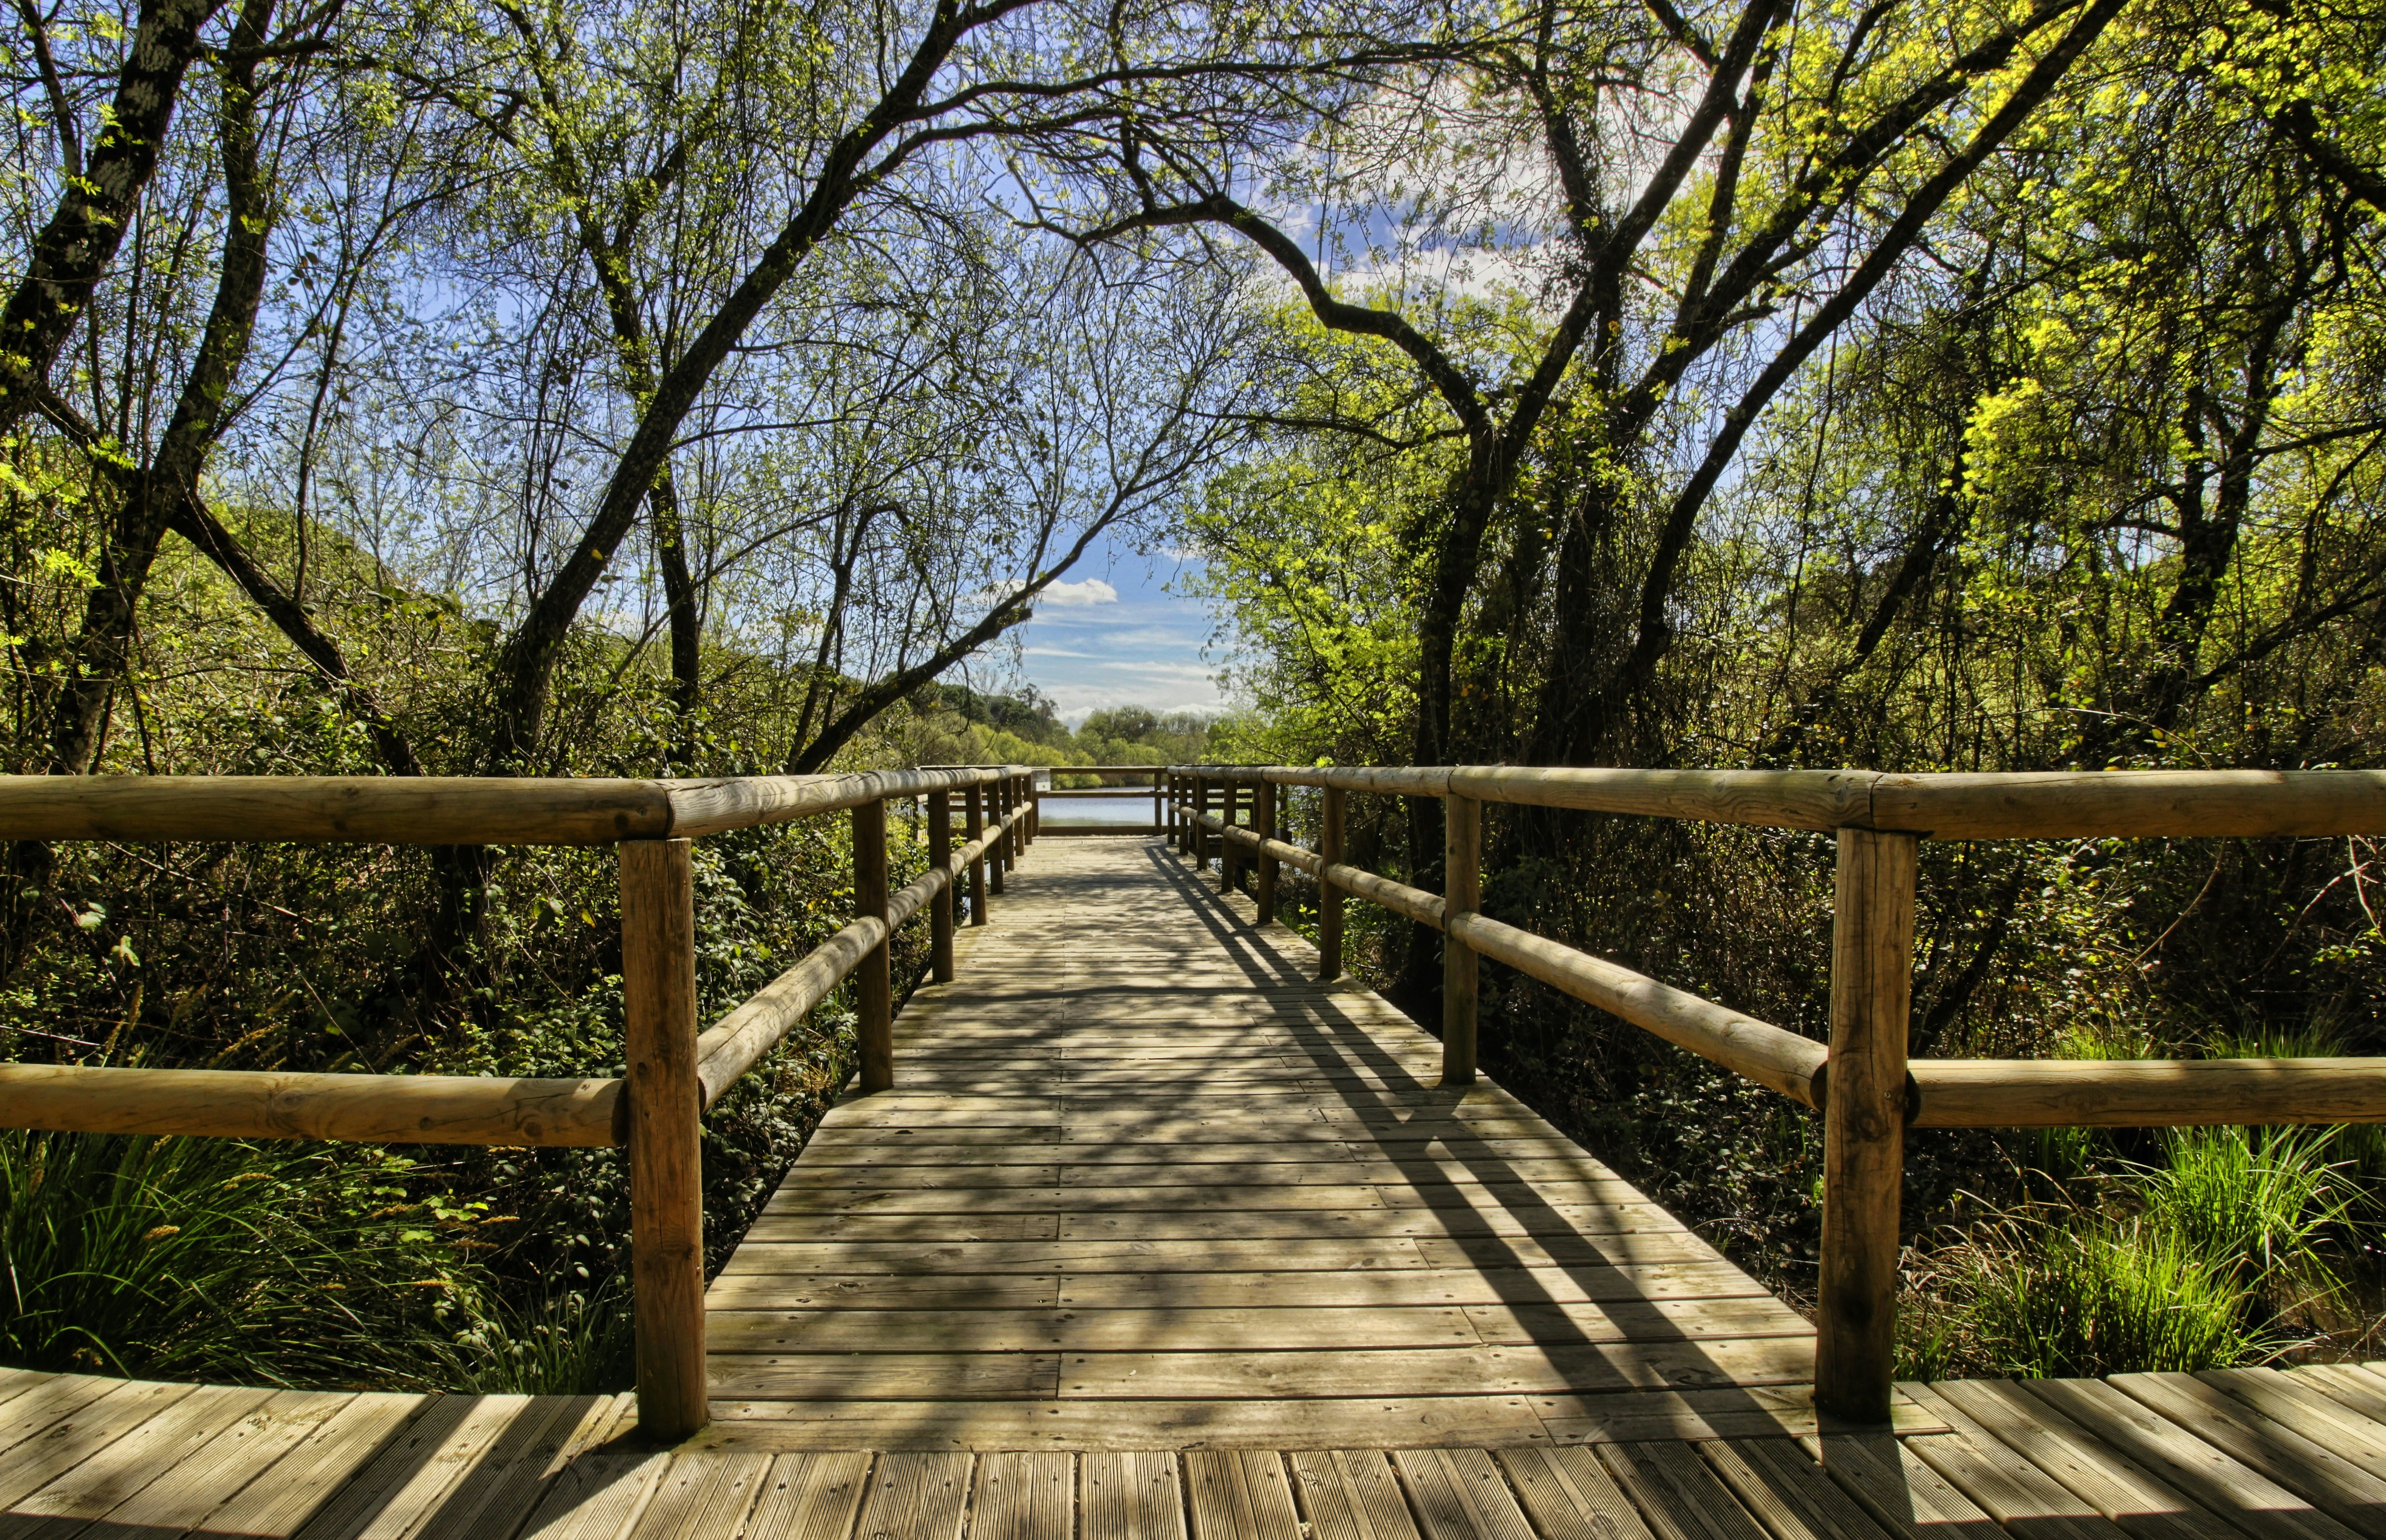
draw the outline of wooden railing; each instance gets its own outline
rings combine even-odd
[[[1921,839],[2336,836],[2386,833],[2386,773],[2226,771],[1898,775],[1856,771],[1660,771],[1495,767],[1363,769],[1182,766],[1170,768],[1172,834],[1200,867],[1216,849],[1230,883],[1248,858],[1260,922],[1274,919],[1279,863],[1310,872],[1326,894],[1317,927],[1324,979],[1342,971],[1342,894],[1350,894],[1444,933],[1443,1083],[1464,1085],[1476,1076],[1477,958],[1488,957],[1822,1112],[1825,1122],[1825,1207],[1818,1296],[1817,1406],[1859,1421],[1886,1421],[1890,1408],[1903,1133],[1909,1128],[2386,1122],[2386,1058],[2130,1061],[1907,1060],[1917,848]],[[1481,806],[1488,802],[1827,832],[1838,839],[1827,1046],[1480,913]],[[1447,803],[1444,892],[1432,894],[1343,863],[1344,798],[1351,792],[1439,797]],[[1279,840],[1279,797],[1290,786],[1321,789],[1318,849]]]
[[[627,1070],[622,1079],[538,1080],[453,1076],[288,1073],[0,1064],[0,1127],[92,1133],[462,1145],[627,1146],[632,1192],[632,1264],[640,1428],[660,1439],[683,1438],[707,1422],[700,1115],[846,978],[856,980],[860,1086],[873,1092],[893,1084],[891,936],[923,908],[931,914],[931,976],[953,978],[954,885],[967,882],[972,924],[986,923],[987,900],[1035,833],[1035,799],[1029,769],[1006,765],[848,775],[664,781],[337,778],[0,777],[0,839],[618,845]],[[850,810],[857,914],[852,922],[708,1030],[698,1031],[690,842],[700,835]],[[927,872],[890,893],[885,820],[888,798],[926,798]],[[964,798],[963,844],[953,849],[950,799]]]

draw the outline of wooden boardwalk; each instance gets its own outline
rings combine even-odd
[[[848,1098],[830,1113],[709,1294],[713,1415],[768,1448],[1176,1448],[1193,1443],[1267,1447],[1501,1443],[1757,1430],[1803,1412],[1814,1352],[1810,1324],[1514,1098],[1488,1082],[1459,1095],[1438,1088],[1439,1044],[1364,987],[1317,985],[1315,953],[1288,928],[1253,926],[1248,898],[1220,893],[1155,838],[1040,841],[984,927],[964,931],[955,983],[919,990],[897,1019],[897,1088]]]
[[[2386,1364],[1901,1387],[1894,1434],[1818,1429],[1805,1388],[1812,1338],[1796,1315],[1501,1090],[1438,1091],[1436,1045],[1363,989],[1315,986],[1310,950],[1145,839],[1039,844],[990,926],[967,936],[959,984],[921,992],[899,1020],[898,1089],[835,1110],[710,1296],[715,1425],[677,1449],[638,1444],[632,1398],[358,1395],[168,1384],[0,1370],[0,1540],[166,1540],[209,1535],[369,1540],[2386,1540]]]
[[[1904,1387],[1946,1430],[1937,1433],[1418,1448],[746,1452],[702,1441],[671,1451],[636,1446],[631,1397],[424,1396],[264,1391],[0,1371],[0,1536],[9,1540],[166,1540],[242,1536],[303,1540],[2377,1540],[2386,1524],[2386,1364],[2012,1383],[1978,1382]]]

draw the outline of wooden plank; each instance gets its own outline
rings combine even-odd
[[[2002,1540],[1997,1521],[1899,1440],[1888,1434],[1840,1434],[1800,1440],[1801,1445],[1883,1529],[1900,1540]]]
[[[1576,1234],[1569,1236],[1418,1236],[1413,1240],[1425,1265],[1438,1268],[1483,1267],[1563,1268],[1584,1265],[1640,1265],[1724,1261],[1721,1254],[1696,1234],[1686,1232],[1640,1231],[1608,1234]]]
[[[1549,1436],[1529,1397],[1491,1396],[1429,1397],[1378,1396],[1292,1401],[1177,1400],[1160,1385],[1152,1400],[851,1402],[798,1402],[720,1399],[712,1404],[716,1423],[696,1444],[765,1449],[839,1449],[1108,1448],[1112,1450],[1271,1449],[1450,1446],[1504,1446],[1547,1443]]]
[[[973,1462],[969,1455],[923,1452],[896,1452],[880,1456],[871,1475],[868,1495],[856,1533],[859,1540],[959,1540]]]
[[[1732,1437],[1802,1437],[1815,1434],[1823,1426],[1813,1403],[1812,1385],[1792,1383],[1661,1393],[1645,1391],[1537,1398],[1532,1402],[1554,1441],[1562,1445],[1705,1440]],[[1947,1422],[1901,1396],[1892,1401],[1893,1426],[1900,1433],[1946,1432]]]
[[[772,1355],[714,1354],[710,1360],[711,1391],[716,1397],[765,1400],[910,1400],[1052,1396],[1061,1359],[1058,1353],[996,1353],[981,1355],[922,1352],[831,1355]]]
[[[204,1528],[226,1534],[226,1524],[216,1516],[265,1472],[272,1469],[271,1485],[288,1484],[292,1477],[278,1469],[278,1463],[354,1400],[349,1394],[283,1391],[268,1396],[204,1445],[107,1511],[101,1532],[120,1535],[139,1532],[160,1537]]]
[[[865,1493],[873,1457],[865,1451],[782,1454],[773,1462],[746,1531],[757,1540],[847,1540],[852,1530]]]
[[[1288,1453],[1285,1458],[1298,1480],[1301,1501],[1314,1540],[1417,1540],[1417,1531],[1386,1453],[1379,1450],[1316,1450]]]
[[[611,1399],[589,1396],[538,1396],[518,1413],[439,1499],[436,1513],[415,1532],[416,1540],[475,1540],[482,1534],[511,1532],[537,1507],[565,1452],[580,1441],[591,1420],[613,1415]]]
[[[2292,1492],[2349,1528],[2378,1540],[2386,1540],[2386,1481],[2322,1445],[2191,1375],[2134,1373],[2110,1376],[2107,1384],[2126,1394],[2160,1418],[2187,1431],[2245,1467]],[[2206,1464],[2218,1477],[2233,1478],[2233,1472]]]
[[[747,1240],[759,1246],[784,1242],[872,1241],[936,1241],[939,1242],[1031,1241],[1060,1239],[1065,1218],[1058,1213],[867,1212],[760,1217],[747,1231]]]
[[[1744,1509],[1716,1476],[1683,1444],[1621,1443],[1599,1445],[1596,1455],[1619,1486],[1630,1497],[1659,1540],[1767,1540],[1766,1533]]]
[[[2242,1533],[2103,1442],[2095,1434],[2016,1385],[1985,1382],[1937,1382],[1929,1387],[1979,1433],[2023,1457],[2097,1512],[2140,1540],[2226,1540]]]
[[[738,1535],[773,1461],[768,1454],[709,1452],[675,1455],[628,1534],[627,1540],[722,1540]],[[494,1527],[484,1534],[500,1534],[507,1531]]]
[[[1080,1456],[1082,1540],[1188,1540],[1177,1459],[1170,1452],[1094,1451]]]
[[[1337,1271],[1428,1266],[1415,1242],[1397,1238],[1387,1240],[1119,1242],[1115,1241],[934,1243],[885,1242],[757,1243],[740,1246],[722,1273],[916,1273],[964,1269],[976,1274],[1179,1271]],[[1649,1251],[1670,1237],[1630,1237]]]
[[[797,1309],[844,1308],[904,1309],[927,1311],[1050,1308],[1058,1304],[1060,1280],[1057,1274],[1028,1274],[978,1278],[935,1273],[815,1274],[745,1272],[722,1274],[708,1290],[707,1308],[718,1312],[767,1308]]]
[[[1697,1340],[1708,1337],[1741,1338],[1765,1335],[1812,1337],[1813,1325],[1776,1298],[1754,1296],[1725,1299],[1641,1300],[1599,1304],[1468,1306],[1465,1314],[1486,1344],[1519,1344],[1534,1342],[1653,1340],[1667,1337]]]
[[[292,1535],[433,1402],[428,1396],[368,1393],[348,1398],[331,1417],[314,1427],[273,1465],[269,1479],[259,1480],[231,1497],[213,1516],[209,1523],[216,1534],[263,1536]]]
[[[1555,1448],[1502,1450],[1499,1458],[1515,1492],[1538,1530],[1550,1540],[1651,1540],[1647,1525],[1590,1449],[1579,1446]]]
[[[1882,1530],[1861,1507],[1791,1441],[1783,1439],[1709,1441],[1695,1446],[1740,1501],[1777,1540],[1887,1540]]]
[[[1264,1208],[1236,1212],[1066,1213],[1054,1216],[985,1216],[975,1222],[990,1232],[1004,1229],[1003,1220],[1058,1219],[1059,1240],[1108,1238],[1157,1241],[1212,1237],[1234,1239],[1343,1235],[1373,1238],[1526,1237],[1568,1242],[1580,1238],[1646,1234],[1684,1235],[1688,1230],[1669,1213],[1652,1204],[1549,1205],[1519,1211],[1446,1208]],[[903,1216],[886,1216],[877,1223],[887,1230],[901,1230]]]
[[[2310,1383],[2331,1399],[2372,1421],[2386,1423],[2386,1379],[2355,1364],[2302,1365],[2291,1371],[2297,1378]]]
[[[712,1319],[715,1354],[898,1352],[997,1353],[1136,1350],[1164,1343],[1174,1349],[1264,1351],[1297,1348],[1477,1346],[1480,1340],[1463,1309],[1450,1307],[1406,1309],[1283,1308],[986,1310],[924,1315],[915,1311],[715,1312]]]
[[[1534,1533],[1488,1450],[1413,1449],[1394,1452],[1392,1459],[1406,1485],[1425,1540],[1534,1540]]]
[[[38,1436],[119,1386],[122,1382],[94,1376],[69,1374],[41,1378],[40,1383],[28,1387],[0,1408],[0,1457]]]
[[[972,1540],[1072,1540],[1074,1529],[1074,1456],[1069,1453],[1012,1451],[986,1454],[978,1461],[970,1530]]]
[[[13,1499],[0,1517],[0,1537],[62,1536],[77,1534],[189,1459],[270,1399],[272,1393],[262,1389],[199,1386],[130,1426],[31,1492]]]
[[[619,1540],[647,1500],[672,1459],[670,1454],[598,1453],[584,1455],[569,1463],[547,1489],[540,1504],[521,1533],[520,1540]]]
[[[436,1509],[440,1500],[531,1409],[534,1398],[521,1396],[449,1396],[437,1398],[383,1446],[375,1459],[326,1504],[298,1531],[298,1540],[403,1540]]]
[[[1900,1391],[1943,1416],[1951,1425],[1950,1433],[1903,1440],[1903,1449],[1918,1457],[2019,1540],[2120,1540],[2123,1532],[2102,1513],[2044,1471],[2002,1443],[1928,1385],[1909,1382]]]
[[[37,1435],[19,1443],[0,1468],[0,1508],[9,1509],[89,1461],[98,1459],[110,1446],[170,1412],[174,1405],[195,1393],[191,1385],[124,1381],[68,1416],[53,1421]]]
[[[1725,1263],[1691,1262],[1614,1267],[1586,1265],[1570,1268],[1395,1269],[1337,1272],[1176,1272],[1072,1274],[1058,1280],[1057,1304],[1076,1308],[1331,1307],[1357,1308],[1514,1304],[1520,1308],[1645,1301],[1659,1310],[1676,1302],[1761,1296],[1763,1291],[1745,1274]]]
[[[1795,1383],[1811,1375],[1811,1350],[1802,1342],[1783,1338],[1676,1344],[1638,1344],[1337,1351],[1069,1353],[1063,1360],[1059,1391],[1064,1396],[1139,1398],[1163,1384],[1172,1397],[1295,1397],[1534,1393],[1672,1388],[1679,1385]]]
[[[2196,1376],[2308,1439],[2322,1445],[2375,1476],[2386,1476],[2386,1427],[2327,1395],[2313,1379],[2270,1369],[2207,1371]]]
[[[1304,1540],[1289,1486],[1279,1454],[1269,1450],[1217,1450],[1187,1452],[1184,1461],[1193,1540]]]
[[[2199,1504],[2262,1540],[2343,1540],[2354,1532],[2288,1490],[2152,1411],[2112,1385],[2091,1380],[2051,1380],[2028,1383],[2028,1393],[2097,1435],[2105,1445],[2156,1473]]]

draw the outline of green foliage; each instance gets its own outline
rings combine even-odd
[[[2194,1371],[2259,1361],[2284,1343],[2248,1321],[2242,1292],[2230,1272],[2178,1233],[2154,1224],[2089,1221],[2072,1225],[2011,1221],[1996,1233],[1981,1236],[1941,1262],[1922,1297],[1913,1299],[1901,1316],[1900,1376],[2087,1376],[2129,1371]]]
[[[473,1216],[445,1194],[420,1200],[414,1162],[372,1152],[213,1140],[139,1138],[0,1131],[0,1257],[9,1286],[0,1302],[0,1359],[27,1368],[291,1385],[345,1383],[439,1383],[435,1367],[445,1332],[475,1294],[476,1275],[453,1242]]]
[[[2192,1251],[2250,1291],[2270,1296],[2300,1286],[2323,1294],[2334,1294],[2339,1281],[2318,1255],[2322,1241],[2342,1221],[2351,1199],[2342,1171],[2328,1158],[2333,1141],[2330,1130],[2218,1128],[2165,1130],[2166,1160],[2146,1172],[2143,1187],[2148,1224],[2180,1238]]]
[[[450,1339],[434,1345],[438,1383],[447,1389],[481,1394],[572,1395],[610,1393],[635,1383],[632,1305],[618,1275],[596,1291],[570,1290],[518,1310],[499,1300]]]

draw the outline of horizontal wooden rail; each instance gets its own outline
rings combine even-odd
[[[2319,1124],[2386,1121],[2386,1058],[2149,1061],[1917,1060],[1909,1067],[1909,1127],[2186,1126],[2257,1123]],[[1473,949],[1811,1107],[1825,1105],[1827,1046],[1569,946],[1473,912],[1449,925],[1441,897],[1281,841],[1266,839],[1211,814],[1191,820],[1234,844],[1318,876],[1332,886],[1458,939]]]
[[[1318,854],[1206,815],[1196,820],[1229,841],[1318,876],[1325,883],[1460,940],[1467,946],[1809,1106],[1820,1107],[1826,1045],[1663,983],[1616,964],[1471,911],[1450,922],[1444,898],[1347,864],[1325,862]]]
[[[1916,1060],[1910,1064],[1910,1127],[2112,1127],[2366,1123],[2386,1121],[2386,1058],[2303,1058],[2299,1059],[2108,1060]]]
[[[1450,933],[1478,954],[1499,961],[1808,1106],[1822,1107],[1827,1045],[1736,1011],[1599,958],[1476,913],[1465,913],[1450,927]]]
[[[425,777],[0,776],[0,839],[582,845],[711,833],[835,811],[874,799],[990,784],[1023,767],[701,780]]]
[[[0,1127],[62,1132],[270,1139],[313,1139],[381,1144],[602,1146],[622,1142],[622,1082],[618,1079],[515,1079],[463,1076],[340,1074],[0,1064]]]
[[[1417,768],[1173,767],[1174,771],[1222,781],[1284,784],[1405,795],[1462,796],[1488,802],[1828,832],[1846,827],[1911,833],[1940,840],[2029,838],[2329,836],[2386,833],[2386,771],[2149,770],[2144,771],[1898,774],[1849,770],[1674,770],[1464,766]]]
[[[1024,805],[1002,820],[990,821],[981,838],[958,849],[947,861],[889,898],[887,921],[868,915],[841,930],[697,1037],[697,1079],[704,1107],[710,1108],[732,1084],[773,1048],[895,930],[988,852],[1007,831],[1027,816]]]
[[[868,772],[844,775],[750,777],[659,783],[669,789],[673,814],[672,835],[692,836],[791,820],[850,808],[873,801],[990,785],[1008,775],[1025,775],[1025,766],[998,769],[959,769]]]

